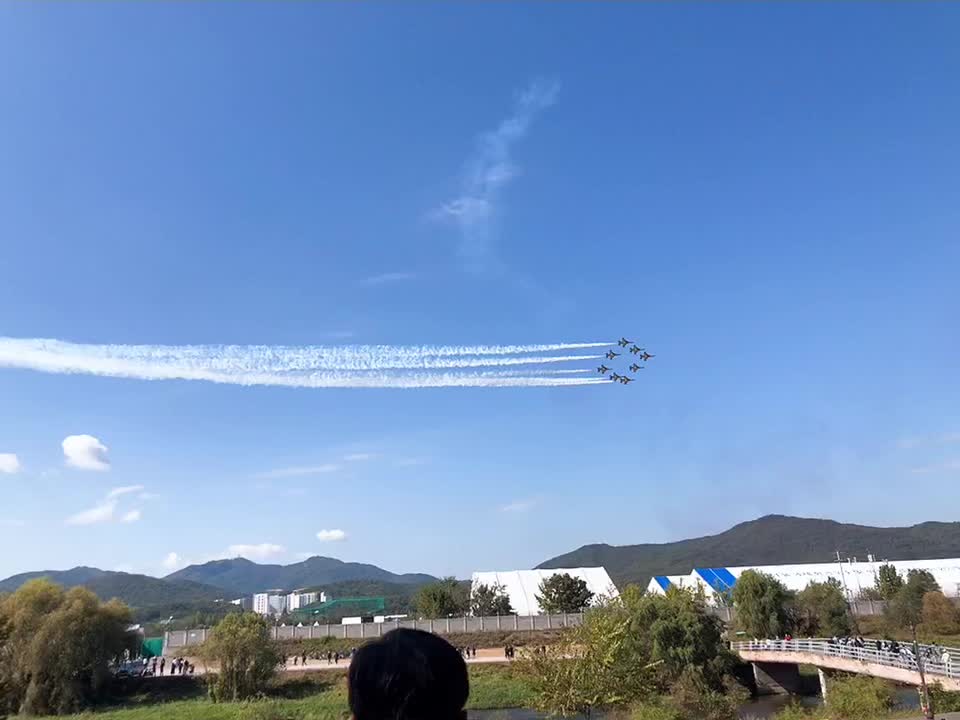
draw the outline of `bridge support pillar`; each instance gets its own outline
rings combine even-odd
[[[777,694],[799,694],[801,690],[801,680],[799,670],[799,665],[791,663],[769,663],[753,662],[754,677],[758,694],[762,695]]]
[[[825,703],[826,702],[828,689],[827,688],[827,676],[823,668],[818,667],[817,669],[819,682],[820,686],[821,696]]]

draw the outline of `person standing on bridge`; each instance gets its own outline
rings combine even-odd
[[[952,658],[950,653],[948,650],[944,650],[941,656],[941,661],[947,672],[949,674],[951,670]]]

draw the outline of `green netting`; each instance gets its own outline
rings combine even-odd
[[[162,655],[163,647],[163,637],[156,637],[154,638],[146,638],[143,642],[141,651],[142,657],[154,657]]]
[[[349,616],[354,615],[371,615],[385,612],[385,597],[360,597],[358,598],[340,598],[324,602],[314,603],[299,609],[291,614],[304,619],[313,619]]]

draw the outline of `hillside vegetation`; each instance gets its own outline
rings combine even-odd
[[[620,588],[629,583],[647,584],[654,574],[686,574],[696,567],[706,567],[817,562],[830,562],[838,549],[846,555],[865,559],[869,551],[879,559],[899,560],[960,557],[960,523],[928,522],[908,527],[883,528],[841,523],[829,520],[770,515],[740,524],[720,534],[668,543],[615,546],[604,544],[587,545],[541,563],[538,568],[604,566]]]
[[[167,576],[165,580],[188,580],[222,588],[235,596],[246,595],[272,588],[293,589],[318,586],[324,589],[330,584],[351,581],[370,581],[382,583],[421,585],[435,580],[432,576],[424,574],[396,574],[370,564],[345,562],[332,558],[316,556],[300,562],[287,565],[271,564],[259,564],[243,558],[217,560],[199,565],[191,565]]]

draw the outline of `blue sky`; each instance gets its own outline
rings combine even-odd
[[[10,342],[0,376],[0,519],[6,539],[0,574],[84,564],[161,574],[180,563],[239,553],[284,563],[314,553],[436,574],[525,567],[588,542],[650,542],[708,533],[771,511],[888,525],[957,518],[960,507],[960,428],[957,333],[960,200],[959,6],[948,4],[595,4],[210,4],[0,5],[0,336],[110,345],[517,345],[637,339],[658,355],[632,386],[341,388],[283,387],[38,372]]]

